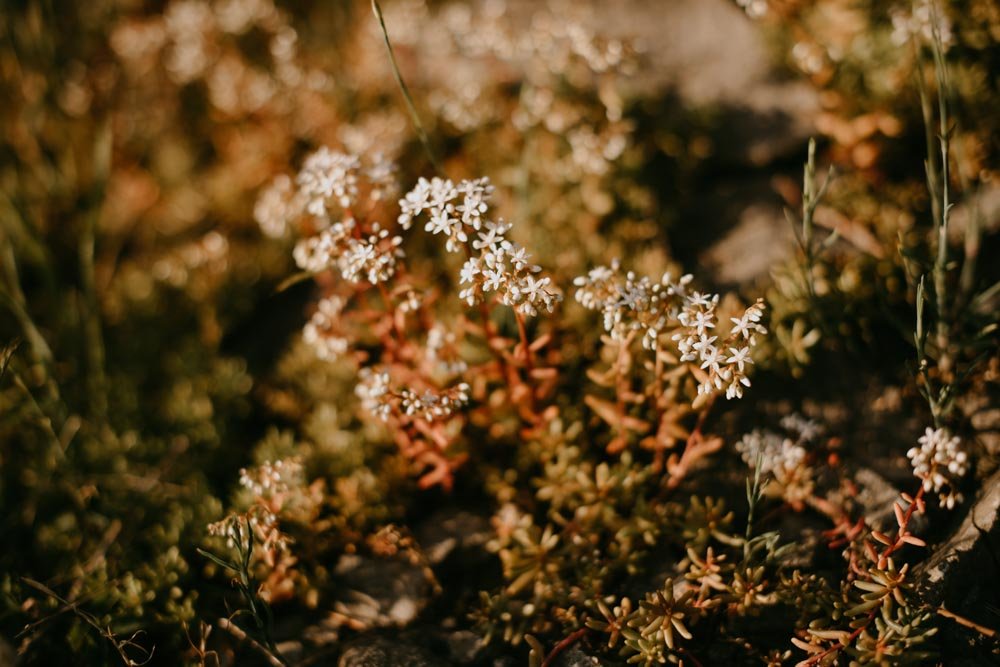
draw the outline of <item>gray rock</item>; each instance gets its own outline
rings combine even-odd
[[[347,592],[334,604],[337,612],[369,628],[407,625],[412,622],[429,601],[433,591],[433,585],[423,567],[400,561],[369,558],[356,555],[344,555],[338,563],[335,572],[344,582]]]
[[[452,662],[457,664],[466,665],[472,663],[478,658],[484,647],[482,636],[474,632],[466,630],[462,630],[448,634],[445,639]]]
[[[758,175],[738,179],[713,182],[708,190],[694,197],[688,209],[681,212],[683,222],[670,228],[671,245],[680,256],[696,256],[699,269],[704,277],[719,285],[748,285],[768,278],[772,269],[795,257],[796,249],[794,230],[784,214],[783,201],[774,190],[771,178]]]
[[[935,549],[933,554],[916,569],[916,574],[927,600],[933,603],[951,603],[974,612],[984,612],[989,606],[1000,604],[1000,531],[1000,470],[983,482],[982,489],[961,524],[949,539]],[[948,607],[953,611],[961,613],[960,609]]]
[[[622,80],[625,96],[648,99],[667,94],[676,95],[684,108],[721,113],[720,126],[726,136],[717,142],[717,156],[725,162],[759,167],[798,153],[815,129],[814,119],[820,111],[819,94],[806,80],[781,77],[765,32],[731,0],[618,0],[614,2],[578,0],[588,11],[579,17],[604,36],[634,39],[642,53],[643,62],[637,74]],[[536,0],[518,0],[508,3],[508,15],[527,25],[541,4]]]
[[[969,621],[994,630],[1000,626],[1000,538],[1000,471],[983,481],[981,490],[961,524],[948,540],[936,547],[930,557],[914,569],[914,578],[924,601],[930,605],[943,608]],[[1000,643],[958,623],[940,619],[938,641],[942,647],[942,654],[949,657],[947,664],[976,666],[1000,664]]]
[[[725,161],[760,166],[796,153],[815,130],[814,120],[820,111],[819,94],[807,81],[779,78],[764,31],[729,0],[625,0],[612,3],[594,3],[594,15],[603,33],[635,38],[640,41],[648,61],[632,82],[636,93],[649,98],[651,91],[675,91],[685,106],[696,109],[725,110],[723,124],[729,136],[719,143],[720,157]]]
[[[701,254],[702,264],[713,268],[715,279],[723,283],[748,284],[767,277],[771,269],[794,254],[794,237],[791,226],[786,220],[781,206],[769,201],[757,201],[749,203],[740,211],[733,227],[725,231],[723,236]]]
[[[573,646],[559,654],[554,662],[554,667],[599,667],[608,664],[596,656],[589,654],[578,646]]]
[[[345,649],[338,663],[338,667],[442,667],[448,663],[422,647],[394,638],[373,637],[358,639]]]
[[[440,564],[457,549],[482,548],[490,538],[492,531],[486,518],[466,511],[445,510],[433,514],[415,530],[415,536],[429,562],[434,565]]]
[[[859,468],[854,475],[854,480],[859,488],[859,492],[855,500],[862,506],[865,520],[870,526],[882,532],[891,533],[896,529],[897,524],[893,507],[894,503],[900,498],[901,491],[898,487],[870,468]],[[915,513],[910,522],[910,532],[918,535],[924,532],[927,526],[926,516]]]

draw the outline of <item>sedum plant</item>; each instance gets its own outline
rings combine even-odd
[[[960,216],[952,204],[992,178],[991,120],[967,111],[996,92],[975,87],[999,21],[980,1],[951,6],[739,1],[729,9],[758,21],[799,76],[822,93],[817,142],[804,143],[803,183],[788,187],[781,164],[766,167],[789,205],[796,254],[753,285],[720,285],[689,250],[670,251],[671,221],[690,214],[667,195],[744,170],[707,156],[713,116],[644,84],[649,54],[572,3],[418,2],[273,3],[269,0],[178,0],[151,4],[107,0],[58,11],[32,0],[1,12],[0,85],[13,101],[0,115],[5,130],[0,178],[0,499],[0,527],[17,548],[0,555],[0,657],[11,643],[21,664],[60,664],[72,653],[83,664],[374,664],[557,665],[581,653],[607,664],[928,665],[971,643],[978,657],[998,655],[989,619],[931,602],[922,563],[947,551],[993,478],[989,415],[996,382],[996,277],[987,255],[997,234],[986,216]],[[915,132],[929,140],[914,156],[905,139]],[[873,477],[889,490],[875,508]]]

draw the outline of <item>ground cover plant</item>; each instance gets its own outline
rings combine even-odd
[[[986,0],[871,2],[767,0],[598,3],[207,0],[51,2],[23,0],[0,7],[3,151],[0,180],[0,665],[750,665],[988,665],[1000,662],[1000,314],[997,117],[1000,11]],[[679,24],[677,42],[658,37]]]

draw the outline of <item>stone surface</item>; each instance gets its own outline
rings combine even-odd
[[[923,598],[930,605],[940,607],[993,631],[1000,631],[1000,539],[1000,470],[984,481],[980,492],[963,520],[951,537],[936,547],[930,557],[914,569],[914,577]],[[941,621],[939,639],[943,649],[942,654],[953,660],[947,664],[976,666],[1000,664],[1000,643],[986,638],[982,633],[954,622]]]
[[[785,218],[781,207],[769,201],[754,201],[746,204],[735,216],[735,224],[723,233],[722,237],[703,252],[700,258],[703,264],[712,268],[715,279],[722,283],[747,284],[766,278],[772,268],[791,256],[794,251],[794,238],[791,227]]]
[[[857,502],[862,505],[866,522],[871,526],[883,532],[891,528],[895,523],[893,504],[900,496],[899,489],[875,471],[869,468],[861,468],[855,472],[853,479],[859,488],[859,492],[856,498]]]
[[[985,604],[997,605],[1000,597],[1000,510],[1000,472],[996,472],[983,483],[981,492],[974,501],[965,518],[951,537],[937,547],[931,557],[917,568],[919,579],[930,600],[937,602],[951,602],[985,611]]]
[[[859,488],[859,492],[855,499],[863,508],[864,517],[868,525],[882,532],[890,533],[894,532],[897,526],[893,505],[901,497],[901,489],[871,468],[864,467],[857,470],[852,478]],[[928,526],[926,516],[915,513],[910,522],[910,531],[917,535],[922,534]],[[917,484],[915,477],[913,487]]]
[[[344,555],[338,563],[335,572],[342,581],[345,594],[334,604],[337,612],[369,628],[392,626],[402,626],[412,622],[429,601],[433,591],[433,587],[422,567],[401,561],[369,558],[355,555]]]
[[[353,642],[343,651],[337,667],[443,667],[449,663],[423,647],[396,638],[374,637],[366,637]]]
[[[675,91],[684,106],[723,111],[723,125],[729,136],[719,144],[726,160],[760,166],[795,153],[814,131],[814,120],[820,109],[818,93],[805,81],[783,78],[778,73],[764,33],[736,4],[725,0],[627,0],[613,3],[594,3],[596,19],[604,32],[639,39],[647,61],[632,83],[636,91],[648,97],[650,90]]]
[[[466,630],[461,630],[448,634],[445,638],[451,660],[455,664],[466,665],[473,663],[480,655],[484,647],[482,637],[478,634],[474,632]]]
[[[434,565],[440,564],[457,549],[462,550],[483,547],[490,538],[491,532],[488,520],[484,517],[465,511],[458,511],[449,509],[435,513],[417,527],[415,536],[429,562]]]
[[[559,654],[553,664],[556,667],[599,667],[608,663],[593,655],[589,654],[578,646],[573,646]]]

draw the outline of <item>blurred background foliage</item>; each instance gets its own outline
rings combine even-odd
[[[315,289],[310,283],[282,284],[293,272],[289,240],[269,238],[253,219],[257,191],[319,144],[360,153],[381,151],[398,161],[403,189],[431,171],[405,113],[368,3],[250,0],[94,1],[6,0],[0,10],[0,345],[0,532],[0,634],[21,652],[20,664],[102,664],[143,657],[155,645],[154,664],[204,660],[204,626],[236,610],[226,576],[194,550],[206,542],[206,526],[240,503],[239,468],[296,456],[323,500],[285,519],[297,545],[297,575],[267,584],[282,617],[313,625],[335,608],[337,558],[373,547],[368,539],[386,524],[417,525],[441,507],[463,504],[486,516],[538,487],[555,486],[535,511],[594,502],[586,488],[572,501],[554,480],[594,470],[597,461],[554,460],[535,442],[515,454],[485,455],[451,495],[418,490],[386,435],[355,417],[352,367],[318,363],[297,337]],[[617,255],[647,274],[684,266],[705,284],[767,294],[773,332],[757,399],[735,422],[746,425],[784,401],[822,405],[832,421],[875,398],[898,406],[919,405],[905,362],[912,358],[913,265],[928,263],[931,203],[923,174],[928,141],[919,89],[933,90],[933,64],[917,11],[899,2],[787,1],[721,3],[718,11],[763,36],[769,74],[745,100],[691,93],[689,77],[700,77],[697,57],[675,78],[645,19],[663,8],[638,0],[617,9],[569,3],[385,3],[387,25],[407,80],[446,172],[465,178],[489,174],[502,192],[501,214],[522,223],[516,232],[569,291],[572,277]],[[961,282],[971,317],[961,325],[961,361],[995,354],[996,293],[974,300],[1000,278],[997,259],[1000,11],[990,0],[943,2],[954,120],[954,184],[961,195],[953,247],[979,259],[979,271]],[[816,225],[838,234],[805,266],[780,210],[801,208],[800,168],[810,133],[819,137],[822,162],[837,167]],[[595,38],[612,60],[587,59],[586,50],[505,52],[527,22],[539,35],[576,16],[619,36]],[[996,424],[974,417],[994,404],[998,380],[995,356],[963,377],[962,425],[994,466]],[[600,343],[593,323],[567,304],[566,329],[582,331],[562,351],[569,373],[584,381],[577,360],[596,356]],[[627,495],[595,539],[606,542],[625,522],[684,523],[648,507],[629,515]],[[240,641],[215,632],[209,645],[228,665],[250,660]],[[603,579],[624,575],[581,560],[578,574],[603,596]],[[461,611],[480,604],[465,594],[428,612],[472,623]],[[508,602],[487,596],[479,616],[494,625]],[[807,101],[761,112],[758,97],[772,94]],[[765,210],[764,228],[745,225],[747,211]],[[493,560],[484,587],[500,585],[501,565]],[[413,272],[441,261],[430,248]],[[619,40],[620,34],[646,30],[646,42]],[[871,449],[882,454],[899,444],[881,441]],[[681,26],[693,3],[677,3]],[[551,633],[552,622],[518,629]],[[978,240],[960,230],[976,224]],[[758,252],[765,264],[746,269]]]

